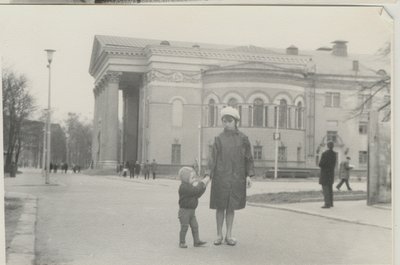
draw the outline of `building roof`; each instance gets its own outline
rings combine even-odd
[[[147,39],[124,37],[116,36],[96,35],[93,46],[90,71],[92,73],[95,60],[104,49],[113,49],[118,50],[118,52],[130,50],[140,51],[144,56],[146,47],[152,49],[152,53],[162,54],[166,52],[170,55],[208,58],[246,62],[262,62],[292,66],[297,69],[307,66],[311,57],[317,74],[340,75],[353,76],[351,75],[364,76],[375,76],[379,70],[383,70],[387,73],[390,73],[390,57],[379,55],[364,55],[350,54],[347,56],[336,56],[332,54],[332,49],[325,48],[314,51],[300,50],[298,55],[286,55],[286,49],[266,48],[252,45],[246,46],[223,45],[193,42]],[[358,61],[358,71],[353,70],[353,61]],[[336,40],[331,43],[347,43],[346,41],[340,40]]]

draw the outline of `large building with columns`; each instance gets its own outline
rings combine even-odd
[[[348,54],[346,41],[334,41],[331,47],[323,47],[315,51],[303,51],[292,45],[285,49],[270,49],[254,46],[233,46],[95,35],[89,71],[95,80],[94,93],[95,102],[92,153],[94,165],[98,168],[112,168],[124,161],[151,161],[155,159],[164,173],[175,172],[179,166],[192,165],[200,159],[203,168],[207,163],[207,159],[215,136],[222,131],[220,110],[229,105],[238,109],[241,116],[239,129],[249,136],[256,167],[260,174],[273,167],[275,159],[275,145],[277,142],[278,164],[280,168],[315,168],[320,155],[330,140],[335,141],[340,160],[349,155],[357,170],[365,170],[367,162],[367,111],[382,103],[375,98],[358,108],[372,92],[365,88],[386,76],[390,66],[389,62],[375,56],[353,55]],[[278,140],[273,140],[276,132],[280,136]],[[354,109],[361,111],[355,116]],[[380,100],[388,100],[386,96]]]

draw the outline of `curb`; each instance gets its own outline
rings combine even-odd
[[[305,211],[305,210],[289,208],[267,204],[251,203],[246,203],[250,206],[257,207],[274,209],[287,211],[292,212],[314,216],[322,217],[328,219],[339,221],[356,224],[370,226],[381,228],[389,230],[392,230],[392,228],[386,226],[357,221],[355,220],[351,220],[346,218],[336,217],[329,216],[313,212]]]
[[[34,264],[35,258],[35,229],[37,213],[37,197],[31,195],[20,193],[10,192],[6,192],[5,197],[22,199],[24,203],[21,215],[18,221],[17,227],[15,233],[15,235],[10,244],[9,252],[7,256],[7,265]]]

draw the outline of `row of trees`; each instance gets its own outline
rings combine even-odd
[[[25,75],[17,73],[10,69],[3,69],[2,73],[3,113],[3,128],[4,172],[10,172],[12,163],[18,165],[23,151],[29,150],[34,153],[35,161],[34,166],[41,166],[41,161],[43,149],[43,137],[46,115],[46,111],[42,110],[42,114],[38,121],[32,121],[33,116],[38,109],[34,98],[29,90],[29,82]],[[56,163],[65,162],[72,164],[88,167],[91,161],[91,139],[92,129],[91,122],[87,121],[83,121],[79,114],[73,113],[68,113],[68,117],[63,122],[62,126],[53,123],[51,127],[52,137],[51,150],[52,155],[51,160]]]

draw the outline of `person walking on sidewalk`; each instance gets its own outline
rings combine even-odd
[[[135,164],[133,161],[130,161],[129,164],[129,172],[130,178],[134,178]]]
[[[141,165],[140,165],[139,161],[136,161],[134,171],[135,169],[135,174],[137,178],[139,178],[141,169]]]
[[[156,161],[154,158],[150,166],[150,168],[152,173],[153,179],[154,181],[156,178],[157,166],[158,166]]]
[[[251,177],[254,176],[254,164],[251,149],[251,145],[247,136],[238,130],[237,126],[240,119],[239,111],[231,107],[226,107],[221,110],[221,117],[224,128],[223,132],[215,138],[207,171],[205,175],[210,175],[212,180],[211,186],[210,209],[216,209],[217,237],[213,245],[221,245],[223,241],[223,236],[222,229],[225,218],[226,220],[226,230],[225,243],[231,246],[236,245],[237,241],[232,236],[232,230],[235,210],[244,209],[246,204],[246,188],[251,187]]]
[[[324,199],[324,205],[321,207],[326,209],[332,207],[333,207],[333,192],[334,174],[337,158],[337,152],[333,151],[334,143],[329,141],[327,144],[328,150],[322,153],[321,159],[319,163],[319,167],[321,168],[319,183],[322,187]]]
[[[199,247],[207,243],[200,240],[199,233],[199,226],[196,218],[195,211],[198,205],[198,200],[206,190],[206,187],[210,180],[210,179],[207,175],[202,181],[196,181],[196,172],[192,168],[188,167],[184,167],[180,169],[178,174],[181,180],[181,184],[178,191],[179,195],[179,207],[178,218],[180,222],[179,245],[180,248],[187,248],[186,241],[186,234],[190,225],[192,233],[193,239],[193,243],[194,247]]]
[[[349,163],[350,163],[350,157],[346,157],[346,160],[341,162],[339,168],[339,176],[341,180],[339,184],[335,187],[340,191],[341,186],[345,183],[348,191],[350,191],[352,190],[349,184],[349,181],[350,171],[352,168]]]
[[[148,160],[146,160],[146,163],[145,161],[142,168],[144,176],[145,179],[149,179],[150,170],[150,166]]]

